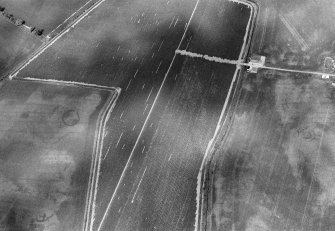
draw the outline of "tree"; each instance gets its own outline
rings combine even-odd
[[[44,30],[45,29],[38,29],[36,33],[39,37],[40,36],[43,34]]]
[[[14,23],[15,23],[16,26],[20,26],[24,24],[26,22],[24,20],[20,19],[16,19]]]

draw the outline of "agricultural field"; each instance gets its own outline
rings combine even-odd
[[[97,210],[94,230],[120,230],[143,229],[151,230],[158,226],[162,230],[174,230],[193,229],[195,220],[197,175],[208,143],[214,134],[236,67],[174,54],[176,49],[186,49],[193,52],[206,53],[232,59],[238,59],[247,29],[248,20],[251,16],[250,11],[246,6],[226,1],[201,1],[197,6],[195,1],[158,1],[156,5],[143,0],[118,2],[108,1],[103,3],[91,14],[18,73],[18,78],[30,76],[36,78],[68,80],[120,87],[122,91],[108,123],[97,197]],[[212,14],[225,21],[225,26],[210,28],[206,27],[214,21]],[[160,207],[165,197],[176,200],[167,207]],[[229,16],[235,14],[242,20],[237,22]],[[194,135],[189,137],[180,126]],[[115,198],[111,207],[106,208],[111,199]],[[237,46],[233,51],[227,52],[230,46]],[[164,148],[174,144],[176,149]],[[230,36],[223,36],[227,31],[232,32]],[[157,188],[151,193],[147,192],[153,187]],[[164,214],[169,212],[169,216],[163,219]],[[143,185],[136,191],[137,184]],[[162,95],[156,98],[160,90]],[[160,193],[166,189],[167,194]],[[156,107],[151,111],[154,102]],[[190,25],[185,29],[190,19]],[[225,28],[230,25],[235,28]],[[169,184],[173,190],[168,190]],[[131,216],[132,222],[127,222]],[[106,215],[105,222],[101,222]],[[219,42],[224,38],[224,43]]]
[[[254,43],[252,52],[261,54],[267,56],[267,66],[283,67],[300,70],[310,70],[330,73],[334,73],[335,69],[335,32],[333,28],[335,4],[333,0],[308,0],[304,1],[298,0],[285,0],[281,1],[271,0],[272,1],[259,0],[260,8],[257,25],[254,36]],[[329,57],[334,61],[330,66],[325,63],[325,57]]]
[[[87,16],[16,73],[15,78],[24,79],[28,77],[96,84],[123,89],[104,129],[99,180],[97,185],[94,223],[90,223],[94,230],[194,230],[195,223],[212,231],[219,230],[333,230],[334,207],[333,203],[334,135],[334,90],[329,82],[323,81],[320,74],[310,74],[270,71],[268,67],[331,73],[335,70],[334,30],[331,31],[335,6],[332,0],[307,0],[259,1],[259,12],[242,1],[200,0],[157,0],[132,0],[118,1],[106,0]],[[76,173],[77,162],[66,172],[60,171],[59,179],[50,178],[43,166],[35,172],[29,166],[42,159],[41,151],[64,147],[73,159],[83,156],[83,165],[88,170],[89,157],[80,138],[70,147],[63,138],[63,127],[75,128],[80,114],[74,109],[66,114],[61,108],[87,106],[83,112],[85,120],[80,128],[86,134],[93,134],[89,124],[97,124],[97,118],[89,119],[107,99],[84,100],[93,92],[70,93],[63,89],[59,94],[76,100],[57,101],[58,107],[45,106],[58,97],[54,96],[36,100],[37,93],[21,93],[29,95],[15,109],[26,110],[26,105],[35,108],[29,100],[48,102],[37,104],[39,127],[32,121],[23,131],[32,133],[31,137],[10,135],[18,130],[21,135],[26,114],[21,118],[11,116],[16,122],[4,124],[6,134],[34,145],[25,155],[17,144],[19,154],[13,156],[13,162],[22,163],[21,156],[29,160],[8,183],[8,188],[23,187],[30,194],[31,187],[40,196],[36,183],[42,172],[57,192],[64,192],[67,197],[55,196],[50,191],[40,197],[49,207],[32,206],[33,210],[27,217],[36,221],[57,217],[59,213],[68,215],[69,222],[60,222],[65,230],[79,229],[73,220],[82,221],[83,214],[74,212],[83,207],[84,194],[75,202],[71,201],[74,193],[91,191],[81,185],[72,190],[69,179]],[[49,32],[87,1],[45,1],[37,6],[37,0],[31,0],[14,4],[22,12]],[[256,74],[247,73],[243,63],[253,54],[266,55],[266,66]],[[24,169],[32,172],[31,184],[26,183],[22,186]],[[55,129],[49,124],[44,126],[44,120],[55,120],[62,127]],[[197,179],[202,163],[207,177]],[[10,216],[8,212],[3,220],[12,229]],[[18,195],[20,208],[25,208],[21,194],[12,194]],[[15,2],[3,0],[9,10]],[[4,155],[13,149],[4,143]],[[73,210],[61,211],[63,202]],[[5,103],[4,109],[10,112],[12,103]],[[61,113],[68,119],[59,121]],[[4,210],[12,211],[11,203]],[[201,198],[207,203],[196,204]],[[27,204],[36,199],[28,197]],[[3,90],[10,84],[3,82]],[[14,86],[9,92],[17,92]],[[23,224],[27,227],[27,220],[23,219]],[[199,224],[197,217],[203,215]],[[40,92],[36,87],[31,92]]]
[[[106,118],[106,113],[110,111],[118,94],[116,90],[106,90],[75,85],[25,80],[1,81],[0,101],[0,189],[0,230],[82,230],[86,224],[84,216],[88,218],[93,206],[86,201],[92,201],[92,193],[97,172],[93,167],[100,157],[99,152],[102,137],[96,135],[97,131],[101,132],[104,128],[100,126]]]
[[[31,27],[36,27],[44,30],[45,34],[48,34],[75,12],[83,6],[88,2],[95,2],[95,0],[37,0],[14,1],[12,0],[0,0],[0,5],[7,8],[5,9],[16,17],[25,20],[27,25]]]
[[[4,76],[13,68],[28,57],[28,55],[38,48],[42,43],[39,39],[30,33],[18,27],[13,24],[8,20],[0,14],[0,31],[1,29],[0,38],[0,77]]]
[[[195,4],[192,0],[175,1],[161,0],[153,6],[150,0],[138,1],[105,1],[91,14],[68,33],[51,46],[29,65],[18,74],[22,77],[27,76],[41,78],[47,78],[87,82],[111,86],[122,86],[126,88],[131,78],[136,74],[136,79],[154,75],[158,78],[150,78],[150,81],[161,81],[170,63],[183,34],[185,26],[191,14]],[[130,84],[129,89],[134,85],[135,78]]]
[[[266,56],[266,67],[285,68],[285,72],[264,69],[255,74],[243,73],[228,116],[207,158],[202,177],[202,188],[200,225],[207,230],[239,230],[243,231],[260,230],[333,230],[335,226],[333,219],[335,215],[333,199],[334,191],[334,144],[333,146],[335,111],[334,87],[331,82],[322,80],[320,74],[309,74],[293,72],[298,71],[320,72],[333,74],[335,69],[334,52],[335,36],[332,23],[333,22],[334,1],[259,1],[261,5],[254,35],[253,43],[249,54],[258,54]]]
[[[194,53],[232,60],[238,60],[242,49],[243,49],[246,32],[250,30],[251,26],[247,23],[252,23],[256,15],[253,14],[250,6],[244,4],[227,1],[208,0],[206,1],[201,1],[200,0],[191,22],[192,26],[187,32],[187,37],[183,41],[179,49]],[[239,20],[235,20],[237,16]]]
[[[193,52],[206,53],[232,59],[238,59],[244,40],[248,21],[251,16],[250,11],[246,6],[226,1],[201,1],[197,6],[195,1],[159,1],[154,5],[149,1],[105,1],[98,8],[18,73],[17,78],[29,77],[75,81],[120,87],[122,92],[108,122],[97,197],[97,209],[94,230],[151,229],[158,226],[162,230],[174,230],[193,229],[195,220],[197,175],[208,143],[214,134],[236,67],[174,54],[176,49],[186,49]],[[212,14],[225,21],[225,26],[210,28],[206,27],[214,21]],[[170,206],[160,207],[165,198],[176,199]],[[242,19],[238,23],[225,12],[229,12]],[[189,137],[180,126],[194,135]],[[227,52],[230,46],[237,46],[233,51]],[[174,144],[178,149],[164,148]],[[222,36],[228,31],[233,33],[227,37]],[[153,187],[157,188],[151,193],[147,192]],[[106,207],[114,197],[111,207]],[[165,212],[170,215],[163,219]],[[160,193],[166,189],[167,194]],[[230,25],[235,28],[225,28]],[[224,43],[218,42],[224,38]],[[173,189],[169,191],[168,184]],[[131,216],[132,222],[127,222]],[[151,110],[153,103],[155,107]]]
[[[196,196],[197,178],[202,160],[208,144],[214,133],[220,117],[225,100],[236,68],[231,65],[225,65],[184,56],[177,56],[176,63],[183,63],[183,67],[179,70],[175,69],[170,72],[160,95],[140,139],[140,143],[134,148],[134,156],[131,160],[130,166],[125,173],[124,184],[117,193],[113,202],[109,208],[106,218],[102,224],[102,230],[155,230],[185,230],[194,230],[196,205],[195,200]],[[107,179],[106,171],[101,177],[102,182],[112,182],[112,179]],[[127,138],[121,136],[120,149]],[[108,195],[106,191],[101,190],[101,194]],[[100,227],[98,221],[96,227]],[[102,184],[100,189],[105,188]]]
[[[335,226],[333,219],[334,215],[334,189],[335,153],[333,140],[335,135],[335,107],[334,88],[311,75],[294,74],[282,72],[263,71],[258,74],[245,74],[242,88],[237,99],[238,102],[234,112],[230,128],[226,135],[222,135],[212,155],[209,169],[211,181],[208,194],[209,202],[207,217],[207,224],[208,230],[310,230],[333,230]]]

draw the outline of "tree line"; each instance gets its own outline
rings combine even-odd
[[[21,26],[25,24],[26,23],[25,20],[18,18],[14,17],[14,15],[7,12],[5,7],[1,6],[0,7],[0,11],[4,17],[5,16],[8,19],[14,24],[17,26]],[[30,27],[30,32],[33,33],[38,36],[42,36],[43,35],[44,29],[40,29],[35,27]]]

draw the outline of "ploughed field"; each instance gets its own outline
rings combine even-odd
[[[0,90],[0,213],[0,226],[2,230],[82,230],[84,225],[84,216],[88,216],[87,210],[91,211],[92,205],[87,203],[88,199],[92,197],[89,191],[95,190],[91,183],[97,173],[92,170],[92,162],[96,162],[99,157],[95,143],[102,138],[96,135],[96,131],[102,131],[102,127],[98,126],[103,118],[107,105],[114,101],[118,93],[113,90],[103,90],[99,89],[34,81],[11,80],[13,81],[2,81]]]
[[[207,224],[208,230],[310,230],[333,230],[335,226],[333,218],[335,214],[334,193],[335,149],[334,144],[335,126],[334,88],[320,80],[316,76],[267,71],[262,71],[258,74],[245,74],[242,88],[238,98],[238,103],[232,121],[231,128],[223,139],[219,141],[210,164],[211,180],[208,196],[209,203]]]
[[[162,230],[190,230],[194,228],[196,212],[196,192],[198,172],[209,141],[214,134],[236,67],[178,55],[174,58],[176,48],[185,49],[189,51],[218,56],[229,59],[237,59],[243,46],[247,23],[251,16],[249,8],[245,5],[227,1],[198,1],[189,0],[177,1],[160,0],[152,4],[151,0],[139,1],[105,1],[93,12],[23,69],[19,72],[18,77],[31,77],[56,79],[85,82],[120,87],[122,91],[108,123],[99,182],[94,229],[107,230],[134,230],[139,229],[150,230],[158,227]],[[227,52],[231,46],[237,47],[232,51]],[[231,15],[236,15],[240,20],[235,20]],[[160,206],[169,202],[169,206]],[[155,101],[155,108],[150,109]],[[160,95],[156,98],[160,88]],[[146,120],[151,111],[151,116]],[[186,29],[189,19],[190,23]]]
[[[212,0],[196,2],[191,0],[177,1],[158,0],[154,4],[149,0],[107,1],[19,73],[20,78],[26,76],[87,82],[120,87],[123,91],[108,124],[98,196],[95,229],[106,214],[107,221],[102,227],[107,230],[113,228],[132,230],[138,229],[189,230],[194,229],[196,177],[207,144],[214,130],[223,101],[233,73],[233,69],[178,55],[173,59],[176,48],[198,53],[217,56],[223,58],[237,59],[249,10],[241,4]],[[207,226],[209,230],[332,230],[334,213],[333,196],[334,147],[333,120],[333,89],[313,76],[289,74],[277,72],[262,71],[257,75],[245,74],[237,106],[227,138],[220,141],[209,167],[213,172],[210,183]],[[334,4],[332,0],[314,1],[266,1],[262,1],[252,52],[268,56],[266,65],[280,67],[333,72],[332,62],[335,58],[333,40],[332,19]],[[55,217],[62,219],[54,210],[62,214],[78,214],[67,208],[78,208],[68,201],[63,211],[59,201],[71,200],[60,196],[46,196],[47,211],[33,206],[32,225],[48,224]],[[71,168],[59,181],[52,179],[58,194],[73,195],[65,190],[69,181],[65,176],[72,175]],[[44,22],[50,20],[50,4],[73,4],[69,1],[45,1],[47,5],[41,5]],[[11,157],[18,163],[35,151],[16,144],[18,150],[29,154]],[[46,27],[55,27],[63,14],[57,11],[58,7],[54,7],[57,23],[49,21]],[[12,223],[18,212],[11,212],[6,218],[7,225]],[[20,184],[25,167],[15,175]],[[158,102],[150,118],[146,119],[154,102]],[[31,134],[48,133],[34,127],[32,122],[30,126],[36,130]],[[6,207],[9,212],[19,207],[15,203]],[[42,168],[31,176],[38,176],[46,171]],[[70,113],[70,121],[76,121],[76,114]],[[185,28],[191,16],[193,17],[185,33]],[[35,161],[39,154],[35,154],[29,161]],[[107,204],[111,201],[112,205],[106,213]],[[35,188],[26,183],[22,187]],[[167,82],[160,87],[166,75]],[[130,167],[122,174],[128,162]],[[36,166],[28,161],[26,166]],[[160,96],[155,98],[161,88]],[[115,191],[119,182],[121,187]],[[22,122],[15,124],[14,129]],[[126,176],[119,181],[121,175]]]
[[[335,32],[333,24],[334,18],[335,2],[331,0],[279,0],[273,1],[259,0],[261,6],[259,12],[259,18],[255,32],[255,38],[252,52],[261,54],[267,56],[267,61],[266,65],[301,70],[307,70],[320,71],[330,73],[334,73],[335,69],[334,62],[330,66],[325,62],[325,58],[328,57],[335,61]]]

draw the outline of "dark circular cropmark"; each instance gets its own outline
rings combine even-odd
[[[80,120],[80,118],[78,112],[75,110],[72,109],[68,110],[63,113],[62,120],[65,125],[69,126],[73,126],[77,124]]]

